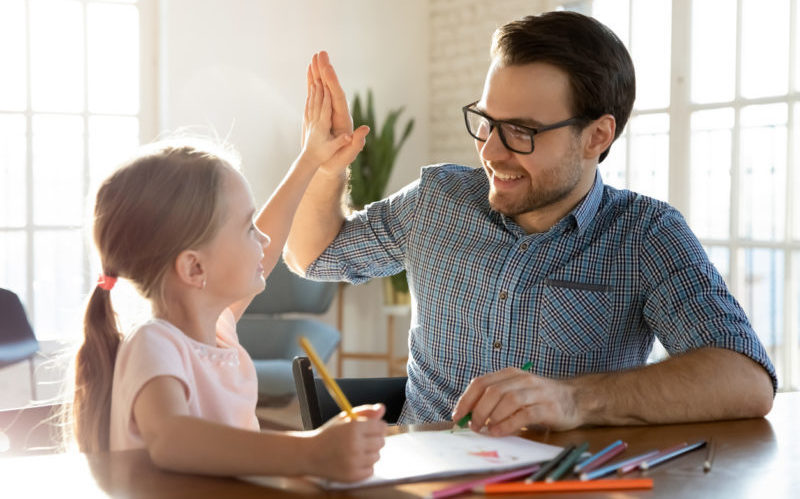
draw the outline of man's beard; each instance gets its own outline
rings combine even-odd
[[[562,200],[570,194],[580,180],[582,169],[578,148],[573,143],[568,154],[556,171],[560,176],[552,187],[541,187],[537,189],[529,183],[527,191],[521,196],[515,196],[507,194],[499,194],[490,188],[489,199],[490,205],[492,209],[507,216],[512,217],[533,211],[555,203]],[[530,183],[530,177],[526,174],[526,178]]]

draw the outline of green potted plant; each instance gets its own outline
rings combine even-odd
[[[360,209],[372,202],[382,199],[398,153],[413,129],[414,119],[408,119],[398,140],[394,131],[403,108],[391,109],[381,127],[376,122],[372,90],[367,90],[366,106],[362,106],[362,99],[357,93],[353,99],[352,116],[355,129],[363,124],[369,126],[371,131],[366,138],[364,148],[350,166],[350,203],[353,208]],[[410,303],[409,291],[405,271],[388,278],[384,284],[384,299],[387,304],[397,304]]]

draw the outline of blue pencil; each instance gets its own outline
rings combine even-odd
[[[676,450],[674,451],[641,463],[640,469],[646,470],[668,460],[699,448],[706,444],[706,440],[702,440]]]
[[[591,480],[613,472],[620,468],[637,461],[641,462],[646,459],[654,456],[658,454],[659,450],[654,450],[647,453],[642,454],[624,461],[608,465],[586,473],[582,473],[580,476],[580,480]]]
[[[588,468],[587,472],[603,463],[609,458],[615,456],[611,453],[618,445],[626,446],[626,444],[620,440],[617,440],[603,449],[584,460],[575,466],[574,471],[575,473],[579,473]]]

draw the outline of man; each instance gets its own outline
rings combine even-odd
[[[346,168],[332,163],[317,174],[298,211],[285,255],[290,266],[312,278],[358,282],[407,270],[414,305],[409,343],[407,399],[400,422],[458,419],[471,411],[471,428],[502,436],[534,423],[564,430],[584,425],[664,423],[763,416],[770,410],[777,381],[773,367],[748,320],[679,213],[663,202],[605,186],[597,167],[623,129],[633,105],[635,86],[633,65],[627,50],[612,32],[592,18],[569,12],[553,12],[508,23],[494,33],[492,59],[481,98],[463,109],[468,132],[473,136],[483,169],[444,165],[424,168],[420,179],[396,194],[345,219],[339,204],[346,185]],[[332,88],[340,131],[348,131],[344,95],[325,56],[315,61],[316,73]],[[664,362],[644,365],[656,336],[672,356]],[[356,131],[356,148],[365,130]],[[518,369],[530,360],[531,372]]]

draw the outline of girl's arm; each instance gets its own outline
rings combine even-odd
[[[259,474],[290,476],[311,475],[343,481],[356,481],[369,477],[383,443],[385,424],[381,419],[383,407],[358,407],[360,417],[355,421],[348,421],[341,417],[333,419],[318,430],[303,432],[255,432],[231,427],[190,416],[182,383],[173,377],[162,376],[153,379],[142,388],[134,404],[135,420],[153,462],[161,468],[180,472],[230,476]]]
[[[262,261],[265,276],[271,272],[281,255],[298,207],[308,186],[321,164],[329,160],[342,150],[348,148],[352,141],[352,134],[343,133],[335,137],[331,131],[332,104],[330,90],[320,79],[312,77],[311,66],[309,66],[307,80],[307,97],[304,110],[302,151],[290,167],[283,179],[259,213],[255,223],[258,229],[269,236],[271,241],[265,252]],[[250,297],[231,306],[237,321],[252,299]]]

